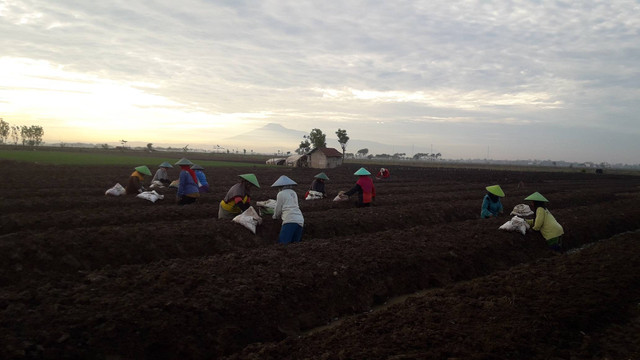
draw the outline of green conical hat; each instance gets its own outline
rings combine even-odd
[[[149,168],[145,165],[141,166],[139,166],[135,168],[135,170],[142,174],[150,176],[152,174]]]
[[[486,189],[488,192],[492,194],[500,197],[504,197],[505,195],[503,191],[499,185],[494,185],[490,186],[487,186]]]
[[[248,181],[252,184],[259,188],[260,188],[260,186],[256,177],[254,174],[243,174],[238,176]]]
[[[189,160],[185,158],[181,158],[180,160],[175,163],[175,165],[188,165],[190,166],[194,164]]]
[[[324,179],[325,180],[329,180],[329,179],[325,173],[323,172],[320,173],[314,176],[314,178]]]
[[[534,201],[548,202],[548,200],[542,195],[538,192],[534,192],[534,193],[530,195],[523,200],[527,200]]]
[[[362,167],[353,174],[361,176],[366,175],[371,175],[371,173],[363,167]]]
[[[173,166],[169,163],[165,161],[165,162],[162,163],[158,166],[160,167],[169,168],[173,168]]]
[[[193,164],[190,168],[193,170],[203,170],[205,169],[201,166],[197,164]]]
[[[284,186],[297,185],[297,183],[288,177],[284,175],[281,175],[277,180],[277,181],[272,184],[271,187],[277,187]]]

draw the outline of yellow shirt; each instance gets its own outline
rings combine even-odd
[[[562,227],[556,220],[552,214],[545,208],[540,207],[536,209],[536,215],[535,220],[526,220],[531,225],[533,230],[540,231],[543,237],[547,240],[563,235],[564,231]]]

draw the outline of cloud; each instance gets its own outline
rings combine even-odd
[[[158,118],[159,112],[192,124],[210,124],[213,130],[225,123],[225,131],[238,133],[273,121],[305,132],[314,127],[345,128],[377,141],[419,137],[417,123],[448,128],[442,133],[465,141],[446,141],[462,149],[476,142],[478,132],[505,132],[491,123],[522,127],[531,132],[541,128],[578,132],[593,141],[596,129],[621,136],[630,132],[638,135],[637,119],[640,77],[639,63],[640,5],[624,0],[601,2],[527,1],[461,1],[327,2],[267,0],[261,2],[185,0],[178,5],[170,0],[93,2],[28,0],[5,0],[0,6],[0,28],[4,62],[41,61],[63,72],[57,80],[31,77],[28,83],[10,85],[13,90],[32,97],[34,86],[55,82],[62,95],[36,96],[45,104],[58,96],[68,99],[74,91],[81,100],[85,91],[117,108],[135,108],[136,117]],[[611,157],[634,161],[629,154],[639,149],[631,145],[624,150],[612,146]],[[2,109],[29,110],[2,97]],[[106,111],[96,121],[114,120],[118,113]],[[372,122],[391,124],[383,133]],[[86,81],[110,90],[99,91],[81,82]],[[494,156],[506,157],[513,153],[507,150]],[[1,70],[2,81],[12,74]],[[89,102],[92,108],[100,107],[99,101]],[[478,126],[466,131],[462,124]],[[57,117],[49,107],[49,118]]]

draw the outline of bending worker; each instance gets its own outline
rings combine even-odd
[[[310,187],[310,191],[315,191],[322,194],[323,197],[327,197],[325,189],[325,181],[329,179],[327,175],[323,172],[320,173],[315,175]]]
[[[179,177],[179,183],[176,198],[179,205],[193,204],[197,200],[200,194],[197,183],[197,177],[194,171],[190,168],[193,164],[190,160],[183,158],[174,164],[180,166],[181,170]]]
[[[370,206],[376,195],[375,191],[375,187],[373,181],[369,175],[371,175],[371,173],[363,167],[357,171],[353,174],[358,176],[358,179],[354,187],[348,191],[343,195],[350,196],[358,192],[358,202],[355,204],[359,207],[366,207]]]
[[[505,196],[504,192],[499,185],[486,186],[487,194],[484,196],[481,208],[481,218],[487,218],[496,217],[503,213],[503,206],[501,202],[500,198]]]
[[[523,199],[531,201],[535,212],[535,220],[526,220],[533,230],[540,231],[549,248],[556,251],[562,251],[562,236],[564,233],[563,227],[559,224],[547,208],[548,201],[544,196],[537,192],[536,192]]]
[[[136,195],[144,191],[144,188],[142,184],[145,175],[152,176],[150,169],[146,165],[142,165],[135,168],[134,172],[130,175],[128,184],[126,188],[126,194]]]
[[[171,182],[169,179],[167,170],[173,167],[172,165],[167,162],[162,162],[164,163],[161,163],[152,180],[152,184],[154,181],[158,181],[161,183],[166,186],[168,186]]]
[[[221,202],[220,201],[218,219],[228,218],[232,218],[243,212],[251,206],[250,201],[250,192],[252,187],[260,188],[257,178],[254,174],[243,174],[238,176],[242,179],[230,188],[225,197]]]
[[[298,198],[296,192],[292,189],[297,183],[283,174],[271,187],[279,187],[276,201],[276,205],[274,210],[273,219],[282,219],[282,225],[279,237],[279,243],[286,244],[293,242],[297,242],[301,241],[304,223],[304,218],[298,204]]]
[[[202,193],[206,193],[210,192],[210,190],[209,185],[204,172],[204,168],[197,164],[195,164],[191,166],[191,168],[195,173],[197,177],[197,184],[199,188],[199,192]]]

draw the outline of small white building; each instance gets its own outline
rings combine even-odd
[[[334,148],[317,148],[306,154],[309,158],[309,167],[314,168],[334,168],[341,165],[343,160],[341,152]]]

